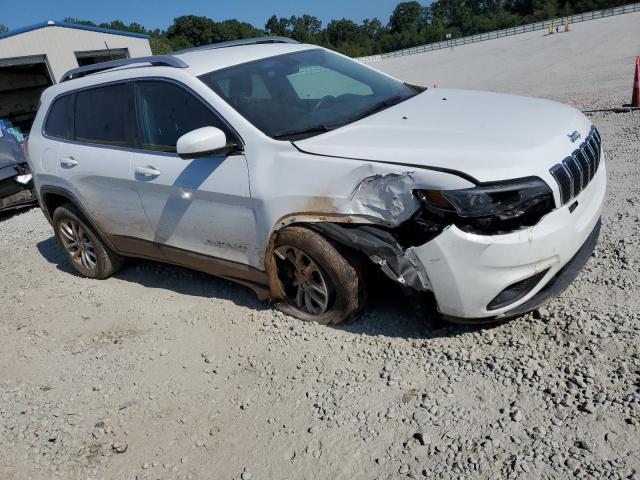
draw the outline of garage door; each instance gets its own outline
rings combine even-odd
[[[34,56],[4,59],[0,59],[0,119],[7,119],[27,134],[30,130],[38,107],[40,96],[44,89],[53,84],[51,75],[46,56]]]

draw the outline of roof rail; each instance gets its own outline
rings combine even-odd
[[[189,65],[178,58],[168,55],[159,55],[155,56],[150,56],[108,61],[85,66],[69,70],[61,78],[60,82],[64,82],[70,80],[80,78],[92,73],[97,73],[105,70],[128,65],[149,63],[153,66],[167,66],[177,68],[185,68]]]
[[[246,45],[264,44],[271,43],[284,43],[297,44],[301,43],[288,37],[276,36],[265,36],[261,37],[248,38],[222,42],[194,47],[172,52],[168,55],[177,55],[195,51],[215,49],[223,48]]]

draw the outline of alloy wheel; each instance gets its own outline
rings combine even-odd
[[[314,260],[298,248],[290,245],[283,245],[276,248],[274,252],[278,261],[278,275],[289,298],[299,310],[314,315],[324,314],[329,308],[330,292],[323,272]]]
[[[59,225],[60,238],[66,251],[74,262],[88,270],[94,270],[97,265],[97,256],[93,244],[86,231],[80,224],[72,220],[63,220]]]

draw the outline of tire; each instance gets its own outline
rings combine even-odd
[[[120,269],[123,263],[123,259],[109,248],[95,232],[93,228],[79,210],[72,204],[68,203],[56,208],[53,214],[52,221],[58,244],[65,254],[70,264],[83,276],[94,279],[106,279]],[[74,241],[80,238],[80,242]]]
[[[322,235],[308,228],[295,226],[282,229],[275,241],[273,252],[277,275],[276,279],[280,282],[285,295],[285,299],[275,304],[276,308],[282,312],[304,321],[311,321],[323,324],[339,324],[347,322],[357,317],[364,307],[366,299],[366,294],[361,265],[357,256],[348,251],[341,251]],[[300,284],[306,282],[306,286],[300,298]],[[326,296],[319,293],[326,286]],[[296,268],[296,261],[298,266],[301,264],[303,268]],[[310,309],[308,301],[312,304]]]

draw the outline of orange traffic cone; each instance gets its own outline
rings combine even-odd
[[[640,107],[640,57],[637,57],[636,62],[634,85],[633,89],[631,107]]]

